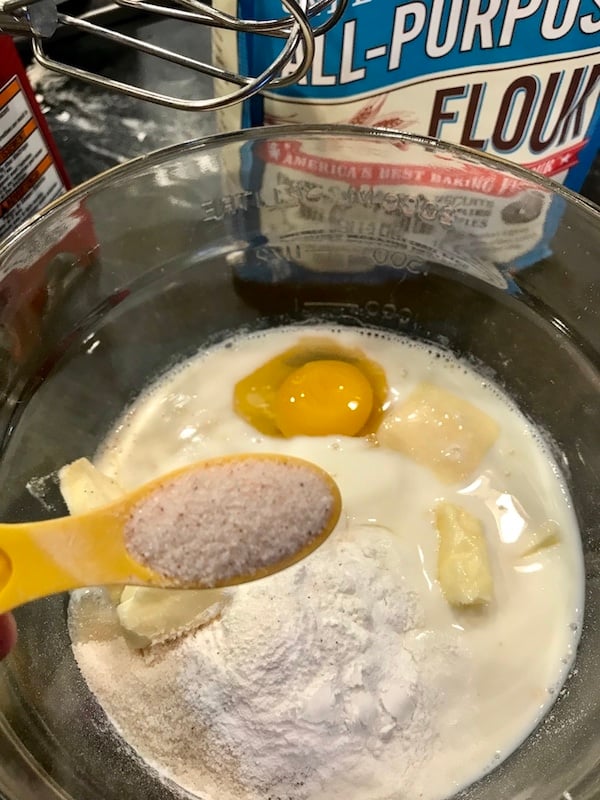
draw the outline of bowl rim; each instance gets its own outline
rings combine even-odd
[[[297,123],[249,128],[214,134],[166,146],[128,160],[103,171],[72,188],[30,217],[0,241],[0,270],[4,259],[16,245],[45,221],[63,208],[106,188],[111,184],[150,166],[158,166],[169,162],[175,157],[205,150],[211,150],[235,143],[241,144],[259,141],[273,135],[279,137],[289,136],[315,138],[325,135],[329,137],[341,138],[349,136],[370,140],[377,139],[394,143],[415,144],[480,165],[508,172],[518,178],[562,198],[569,204],[596,219],[600,227],[600,206],[553,180],[501,157],[431,137],[379,128],[345,124],[327,124]]]

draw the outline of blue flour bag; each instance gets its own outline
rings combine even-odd
[[[226,130],[280,123],[353,123],[429,136],[505,158],[578,191],[600,147],[600,0],[350,0],[341,20],[326,35],[317,38],[312,70],[299,83],[279,90],[269,90],[243,105],[220,113],[220,128]],[[408,172],[419,170],[418,188],[409,180],[407,190],[435,205],[468,210],[487,246],[483,261],[519,269],[549,255],[549,243],[561,214],[560,201],[524,185],[520,191],[494,180],[468,181],[452,170],[419,169],[423,164],[404,162]],[[270,192],[275,182],[347,185],[342,164],[363,165],[364,182],[353,181],[354,188],[376,192],[384,189],[360,153],[342,155],[338,172],[330,163],[315,167],[319,153],[304,153],[296,140],[265,152],[263,171],[241,172],[249,190]],[[254,76],[263,71],[281,50],[281,39],[216,30],[213,35],[215,58],[225,68]],[[215,0],[214,6],[245,18],[267,19],[283,16],[282,4],[276,0]],[[326,20],[331,8],[313,21],[314,26]],[[303,55],[295,53],[295,64]]]

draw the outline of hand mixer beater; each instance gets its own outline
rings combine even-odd
[[[219,27],[241,34],[259,34],[282,39],[282,49],[269,66],[258,76],[242,75],[122,33],[91,21],[62,13],[54,0],[0,0],[0,32],[32,37],[34,58],[47,69],[144,100],[180,110],[203,111],[215,110],[241,102],[266,88],[278,88],[295,83],[303,78],[311,67],[315,49],[315,37],[326,33],[343,15],[348,0],[282,0],[281,4],[286,14],[279,19],[259,20],[243,19],[213,8],[207,3],[197,0],[115,0],[116,6],[131,9],[154,16],[160,16],[215,28]],[[233,87],[230,92],[208,99],[183,99],[109,78],[57,60],[48,55],[43,45],[64,27],[112,42],[210,76]],[[325,22],[313,27],[314,19],[327,9],[332,13]],[[291,63],[289,74],[282,75],[281,70]],[[301,54],[297,64],[291,64],[295,54]]]

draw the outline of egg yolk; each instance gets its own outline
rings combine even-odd
[[[373,390],[368,380],[358,368],[347,362],[334,360],[316,360],[305,364],[290,374],[283,382],[277,391],[274,404],[275,422],[282,434],[287,437],[298,435],[316,436],[341,435],[354,436],[364,427],[373,409]]]
[[[385,410],[389,390],[384,370],[375,362],[369,359],[360,349],[342,344],[334,338],[315,336],[307,336],[299,339],[295,344],[261,364],[234,384],[233,406],[236,413],[263,435],[278,437],[298,434],[295,421],[288,427],[285,422],[289,414],[296,421],[301,415],[297,409],[309,407],[306,398],[299,398],[296,409],[288,410],[289,398],[296,395],[296,389],[281,393],[282,400],[278,405],[282,407],[280,415],[287,433],[280,428],[276,418],[275,405],[282,386],[293,374],[309,364],[321,364],[310,368],[309,372],[324,370],[323,363],[334,363],[336,369],[351,367],[352,380],[348,383],[349,375],[345,373],[345,390],[341,390],[335,385],[323,394],[326,398],[327,408],[338,408],[338,402],[342,407],[342,412],[336,412],[337,417],[359,420],[358,406],[348,409],[339,398],[352,385],[365,386],[365,380],[371,389],[360,389],[362,398],[371,397],[371,412],[364,425],[351,434],[361,436],[377,431]],[[311,416],[315,419],[329,413],[324,402]],[[358,397],[349,397],[347,402],[358,403],[365,412],[368,405]],[[339,425],[323,426],[327,435],[337,432]],[[303,430],[307,423],[302,423]]]

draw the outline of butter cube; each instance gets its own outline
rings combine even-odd
[[[560,540],[560,527],[554,520],[547,520],[537,528],[527,532],[520,538],[519,543],[522,547],[521,557],[527,557],[537,554],[541,551],[559,544]]]
[[[463,481],[474,472],[487,452],[497,439],[499,427],[495,421],[474,405],[449,391],[428,382],[421,382],[402,404],[392,408],[382,423],[377,434],[380,445],[396,450],[433,471],[439,479],[446,483]]]
[[[468,606],[485,604],[492,600],[493,592],[493,584],[486,542],[481,522],[471,514],[459,506],[442,501],[435,509],[435,524],[439,538],[438,561],[438,580],[447,601],[454,606]]]
[[[124,587],[117,610],[117,615],[126,639],[133,649],[140,649],[172,640],[214,620],[223,609],[227,596],[222,590],[167,590],[148,587],[131,587]]]
[[[71,515],[83,514],[113,502],[123,495],[123,490],[117,483],[94,467],[88,459],[81,458],[63,467],[59,472],[60,490]]]

